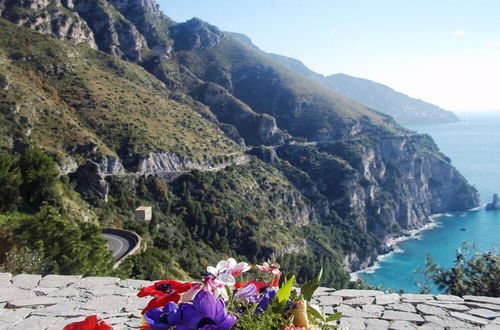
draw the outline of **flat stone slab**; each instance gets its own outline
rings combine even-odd
[[[366,329],[365,323],[364,323],[363,319],[359,318],[345,317],[340,319],[340,326],[344,329]]]
[[[363,305],[362,307],[361,305],[361,310],[366,313],[368,313],[372,315],[377,318],[381,316],[384,310],[384,308],[383,306],[375,305]]]
[[[463,297],[465,300],[466,301],[471,301],[476,302],[493,304],[500,305],[500,297],[492,297],[474,296],[467,295]]]
[[[414,330],[417,328],[416,325],[410,322],[406,321],[394,321],[390,323],[389,329],[392,330]]]
[[[426,315],[447,315],[447,312],[441,308],[424,304],[418,304],[416,307],[417,311],[421,314]]]
[[[475,326],[471,324],[462,321],[458,319],[447,316],[426,315],[424,317],[427,322],[437,324],[444,327],[449,327],[453,329],[457,328],[458,329],[465,329],[474,328]]]
[[[59,298],[46,297],[42,296],[37,296],[39,297],[35,297],[26,299],[18,299],[10,301],[9,302],[6,307],[9,308],[18,308],[29,307],[44,306],[48,306],[55,305],[61,301]]]
[[[354,306],[369,305],[373,303],[375,299],[374,297],[356,297],[358,298],[354,298],[348,299],[343,301],[343,303],[349,305]]]
[[[400,321],[419,322],[424,322],[424,319],[419,314],[406,312],[387,310],[383,313],[383,314],[381,318],[386,320],[393,321]]]
[[[36,295],[33,291],[25,290],[15,287],[0,287],[0,302],[8,302],[12,300],[23,298],[27,298],[36,297]]]
[[[119,296],[99,296],[101,297],[96,297],[81,305],[81,309],[96,311],[101,311],[107,314],[111,314],[120,312],[125,306],[127,302],[127,298]]]
[[[398,303],[396,304],[387,305],[386,307],[386,310],[393,310],[407,312],[412,313],[416,313],[416,309],[412,304],[408,303]]]
[[[472,308],[483,308],[488,309],[494,311],[500,311],[500,305],[486,303],[472,302],[467,302],[466,305]]]
[[[386,330],[388,329],[390,324],[389,321],[377,319],[369,319],[365,321],[367,330]]]
[[[371,318],[374,316],[370,314],[365,312],[364,312],[359,309],[351,307],[352,306],[344,305],[343,304],[335,308],[336,312],[341,312],[343,316],[347,317],[360,318]]]
[[[341,304],[343,300],[341,296],[321,296],[317,297],[317,299],[321,304],[326,305],[331,305],[336,306]]]
[[[8,287],[12,286],[12,284],[11,279],[12,277],[10,273],[0,273],[0,287]]]
[[[152,281],[140,280],[126,279],[128,280],[124,280],[120,281],[119,286],[121,287],[132,288],[137,290],[138,292],[141,288],[146,287],[151,285],[155,283]]]
[[[469,314],[483,318],[489,319],[493,319],[492,320],[498,317],[500,317],[500,312],[494,311],[492,311],[488,309],[476,308],[478,309],[473,309],[469,311],[467,311],[467,314]]]
[[[345,297],[345,298],[364,297],[373,297],[381,295],[384,295],[384,292],[376,290],[360,290],[346,289],[342,289],[344,290],[339,290],[332,293],[331,295]]]
[[[468,314],[457,312],[450,312],[450,314],[451,316],[464,321],[475,324],[480,325],[484,325],[489,324],[488,320]]]
[[[422,330],[444,330],[446,329],[442,326],[438,324],[434,323],[425,323],[425,324],[417,328],[417,329]]]
[[[447,303],[437,302],[427,302],[424,304],[431,306],[439,307],[450,311],[461,311],[459,312],[468,311],[470,308],[468,306],[460,304]]]
[[[48,288],[58,288],[67,287],[67,286],[80,280],[82,276],[73,276],[53,275],[49,275],[41,279],[38,285],[41,287]]]
[[[12,279],[13,286],[23,289],[31,289],[38,286],[38,284],[41,279],[41,275],[20,274],[15,276]]]
[[[429,294],[402,294],[401,297],[403,302],[415,303],[422,302],[431,301],[435,300],[434,296]]]
[[[88,278],[83,278],[77,282],[73,285],[76,288],[91,289],[95,289],[104,286],[117,284],[120,280],[119,278],[113,277],[86,277]]]
[[[436,300],[441,301],[445,301],[449,302],[460,303],[464,302],[464,299],[458,296],[452,295],[435,295]]]
[[[379,305],[385,305],[399,303],[401,300],[401,296],[397,294],[388,294],[384,295],[380,295],[375,297],[376,304]]]

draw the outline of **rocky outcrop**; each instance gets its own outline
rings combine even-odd
[[[118,158],[111,156],[105,156],[98,162],[100,170],[104,175],[114,175],[123,174],[125,173],[125,169],[119,158]]]
[[[212,161],[212,162],[201,163],[193,161],[172,153],[153,152],[140,158],[135,172],[139,175],[153,175],[168,172],[184,172],[192,170],[211,171],[215,171],[226,167],[233,164],[240,164],[247,161],[248,157],[236,154],[226,156],[227,161],[223,161],[216,163]]]
[[[488,211],[493,210],[500,210],[500,200],[498,194],[495,193],[493,196],[493,198],[492,203],[488,203],[486,206],[486,210]]]
[[[174,50],[193,50],[207,48],[215,48],[226,36],[218,28],[203,21],[197,18],[194,18],[186,22],[170,27],[170,34],[174,41]]]
[[[90,198],[96,198],[102,200],[107,201],[108,185],[105,179],[105,175],[101,170],[101,168],[99,164],[91,160],[87,160],[85,164],[79,167],[76,173],[77,185],[76,189],[87,197]]]
[[[134,24],[140,33],[146,38],[149,48],[159,55],[170,55],[173,48],[173,41],[168,35],[168,27],[174,25],[175,23],[159,11],[158,6],[154,0],[110,0],[114,7],[125,17]]]
[[[75,9],[81,17],[85,19],[94,33],[97,44],[100,50],[124,59],[136,61],[141,61],[143,52],[147,49],[147,43],[145,39],[135,26],[129,21],[111,5],[105,1],[79,1],[75,3]]]
[[[25,0],[21,1],[13,0],[4,0],[5,10],[1,11],[1,16],[19,25],[30,28],[40,33],[51,35],[61,40],[77,44],[85,43],[92,48],[97,49],[93,33],[85,21],[76,12],[72,11],[73,7],[73,2],[69,0],[65,1],[33,0]],[[48,9],[49,3],[56,7]]]
[[[216,116],[219,121],[232,125],[237,128],[240,135],[248,145],[273,145],[282,144],[289,135],[278,129],[275,118],[269,115],[256,113],[244,103],[234,97],[225,88],[213,83],[208,83],[200,86],[193,90],[190,95],[195,99],[207,106]]]
[[[477,193],[439,151],[428,137],[415,135],[381,137],[369,143],[362,142],[355,139],[314,145],[300,144],[281,147],[277,149],[278,156],[304,171],[313,181],[317,189],[328,201],[330,210],[343,218],[354,218],[362,229],[382,239],[389,236],[401,234],[408,230],[419,228],[426,224],[430,215],[447,211],[463,211],[477,206],[479,202]],[[291,179],[299,190],[303,191],[302,187]],[[357,260],[355,264],[363,264],[364,260]]]

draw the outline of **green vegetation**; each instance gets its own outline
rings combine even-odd
[[[4,243],[0,252],[0,268],[4,271],[16,273],[24,272],[39,273],[101,275],[111,273],[112,259],[108,251],[100,229],[96,224],[68,218],[71,213],[64,206],[69,204],[65,195],[61,193],[63,183],[59,181],[54,162],[40,149],[31,147],[18,157],[0,153],[0,180],[2,187],[0,196],[5,203],[0,214],[0,236]],[[9,191],[11,195],[5,195]]]
[[[453,268],[443,268],[433,262],[429,255],[426,259],[426,268],[423,273],[426,281],[422,287],[422,291],[426,293],[429,289],[429,281],[430,279],[437,285],[439,289],[449,294],[461,296],[467,295],[500,297],[500,289],[498,281],[500,277],[500,256],[494,251],[481,253],[473,246],[464,245],[462,248],[457,250]]]
[[[198,162],[206,162],[221,155],[237,152],[236,145],[214,124],[201,117],[188,101],[168,99],[169,92],[161,82],[138,66],[83,46],[73,46],[19,27],[0,18],[0,28],[3,32],[0,41],[0,60],[4,63],[0,69],[0,73],[11,81],[11,87],[7,90],[0,89],[0,138],[0,148],[11,150],[14,141],[19,140],[26,142],[34,141],[60,159],[67,157],[69,149],[83,160],[94,146],[101,155],[126,155],[130,157],[143,155],[152,152],[170,152]]]

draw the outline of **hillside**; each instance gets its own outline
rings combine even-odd
[[[331,89],[343,95],[369,107],[390,115],[399,123],[404,124],[434,124],[458,122],[459,118],[454,113],[445,110],[437,106],[418,99],[412,98],[385,85],[368,80],[354,77],[343,74],[337,74],[326,77],[326,78]]]
[[[353,77],[345,74],[335,74],[326,77],[313,71],[308,68],[301,62],[295,59],[275,54],[267,54],[273,59],[305,77],[314,81],[343,96],[360,103],[370,108],[392,116],[397,123],[405,125],[432,124],[452,123],[461,120],[453,113],[443,109],[435,105],[408,96],[382,84],[365,79]],[[245,41],[242,36],[238,39]],[[250,42],[249,39],[245,42]]]
[[[60,174],[56,186],[67,193],[61,198],[66,203],[47,202],[63,216],[73,207],[89,212],[72,212],[78,226],[91,222],[102,227],[128,228],[139,233],[145,242],[141,252],[122,264],[118,275],[148,278],[197,276],[207,264],[213,264],[224,254],[253,261],[273,259],[298,274],[301,281],[311,278],[322,266],[325,271],[323,283],[338,287],[347,285],[347,273],[372,263],[379,252],[386,251],[385,239],[422,226],[431,214],[472,208],[478,204],[478,194],[453,167],[428,136],[415,134],[399,126],[388,116],[372,110],[307,79],[218,28],[196,18],[184,23],[176,23],[160,12],[152,0],[26,1],[0,0],[0,62],[0,129],[2,153],[15,155],[1,170],[7,178],[16,177],[16,159],[39,147],[55,161]],[[29,195],[4,212],[7,219],[17,218],[16,210],[38,220],[43,209],[29,208]],[[150,224],[136,221],[133,210],[140,205],[152,205],[154,217]],[[23,237],[13,231],[12,239],[21,245]],[[17,178],[9,181],[13,190],[19,189]]]

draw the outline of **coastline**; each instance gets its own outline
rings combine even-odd
[[[357,271],[350,273],[350,281],[354,282],[358,280],[360,273],[368,273],[366,274],[374,273],[379,268],[382,261],[394,254],[404,252],[398,245],[406,241],[414,239],[419,239],[419,235],[424,232],[439,227],[442,223],[438,220],[445,217],[461,216],[465,216],[465,213],[470,212],[479,211],[484,208],[485,204],[481,203],[477,206],[466,211],[456,212],[450,212],[434,214],[430,216],[425,224],[421,228],[417,229],[408,230],[404,235],[396,237],[389,237],[385,239],[384,243],[391,251],[384,254],[378,255],[374,264],[370,266]]]
[[[358,280],[360,273],[372,273],[376,271],[380,267],[380,263],[387,258],[394,254],[404,252],[398,245],[406,241],[413,239],[419,239],[420,234],[426,231],[440,226],[439,218],[444,217],[449,217],[454,216],[450,213],[438,213],[430,216],[425,224],[421,228],[408,230],[404,235],[395,237],[389,237],[384,240],[384,245],[392,251],[384,254],[378,255],[374,264],[368,267],[362,269],[355,272],[350,273],[350,281],[354,282]]]

